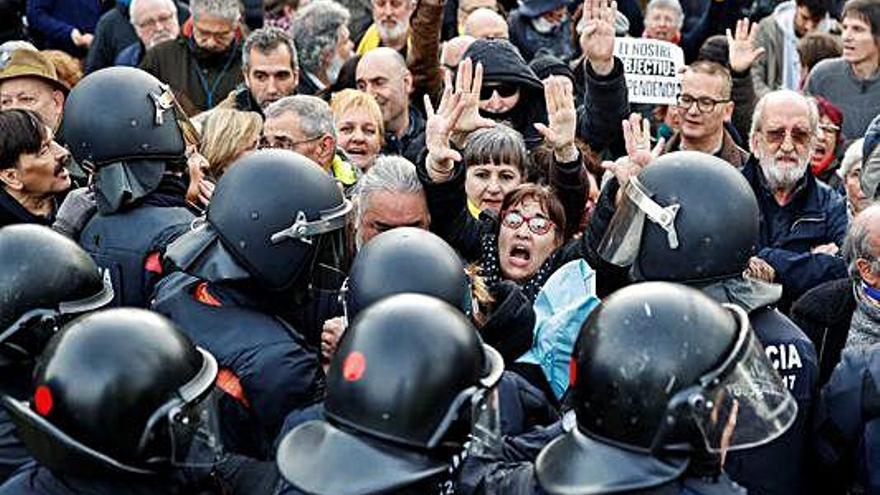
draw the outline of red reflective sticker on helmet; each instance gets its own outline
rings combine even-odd
[[[365,358],[362,353],[356,351],[349,354],[346,358],[343,364],[343,368],[342,372],[343,376],[346,381],[356,381],[360,379],[365,371],[366,365]]]
[[[41,385],[36,388],[34,395],[34,405],[37,413],[43,416],[48,416],[54,406],[51,390],[45,385]]]
[[[577,363],[575,359],[571,359],[569,365],[569,386],[572,387],[576,384],[577,378]]]

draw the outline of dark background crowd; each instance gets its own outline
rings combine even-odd
[[[880,205],[880,25],[880,0],[115,0],[0,0],[0,495],[29,493],[464,494],[730,494],[880,494]],[[625,61],[614,50],[622,38],[641,38],[679,46],[684,58],[675,100],[661,105],[629,101]]]

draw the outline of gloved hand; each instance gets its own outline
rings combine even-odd
[[[76,240],[85,225],[97,211],[97,205],[94,192],[85,187],[73,190],[69,193],[57,212],[56,219],[52,226],[54,230],[66,236]]]

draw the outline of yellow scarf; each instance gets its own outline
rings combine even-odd
[[[364,34],[357,48],[356,55],[361,56],[370,51],[381,46],[381,39],[375,23],[373,23]],[[407,37],[407,50],[409,51],[411,47],[411,38]]]

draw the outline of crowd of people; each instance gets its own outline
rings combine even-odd
[[[41,494],[350,494],[573,495],[604,494],[880,494],[880,204],[880,0],[278,0],[0,0],[0,495]],[[677,74],[678,94],[666,104],[630,101],[626,65],[616,49],[624,38],[644,38],[680,47],[685,63]]]

